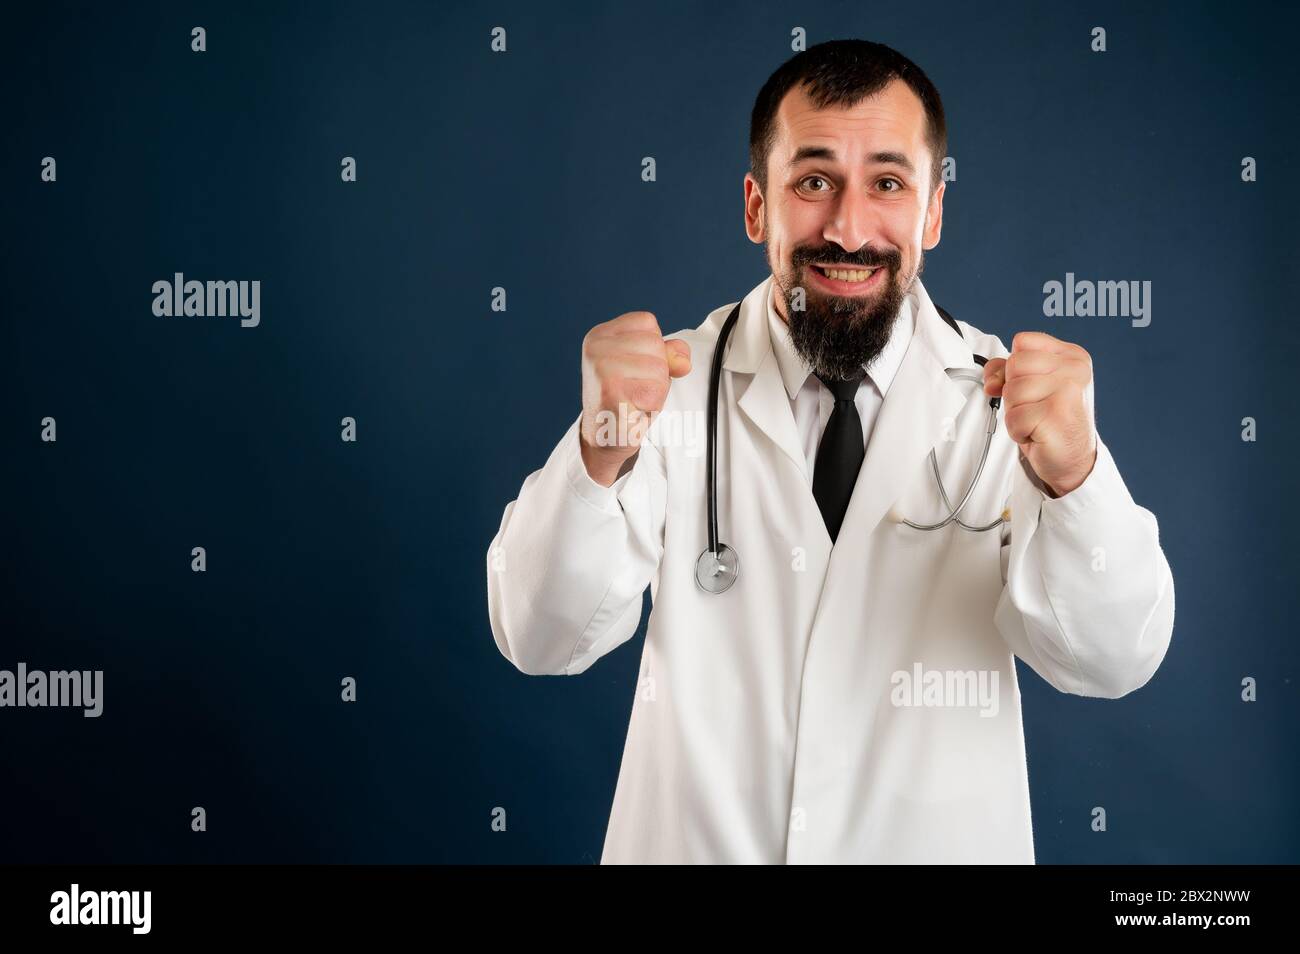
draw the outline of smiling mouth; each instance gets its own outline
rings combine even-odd
[[[852,282],[864,282],[872,277],[880,267],[860,267],[826,266],[813,264],[809,266],[825,277],[839,281]]]

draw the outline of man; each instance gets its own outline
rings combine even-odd
[[[768,79],[752,111],[750,172],[744,180],[746,234],[765,245],[771,276],[745,296],[723,354],[717,393],[717,521],[739,575],[728,589],[708,593],[695,577],[708,528],[706,461],[690,423],[707,413],[713,352],[732,305],[716,309],[698,328],[663,337],[653,314],[632,311],[593,328],[582,343],[582,411],[541,469],[527,476],[488,551],[489,616],[500,652],[525,673],[578,674],[634,634],[647,584],[654,600],[603,862],[1033,862],[1030,805],[1014,654],[1060,691],[1112,699],[1146,684],[1163,658],[1173,630],[1174,590],[1153,514],[1135,504],[1093,424],[1091,360],[1083,348],[1031,330],[1014,335],[1010,355],[999,339],[940,315],[919,279],[922,254],[940,241],[946,132],[939,93],[916,65],[886,46],[837,40],[797,54]],[[980,466],[991,397],[1001,397],[1001,415],[978,484],[959,514],[961,521],[927,533],[904,523],[938,524],[956,507]],[[939,497],[929,457],[933,447],[951,505]],[[952,378],[946,369],[977,369],[988,358],[974,384]]]

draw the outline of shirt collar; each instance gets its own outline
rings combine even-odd
[[[905,297],[887,343],[873,363],[866,367],[868,375],[883,399],[901,363],[914,330],[916,308],[913,291]],[[770,340],[779,365],[781,376],[790,399],[794,399],[812,373],[793,346],[788,327],[775,308],[776,281],[768,280],[767,308]]]

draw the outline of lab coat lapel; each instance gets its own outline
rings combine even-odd
[[[833,554],[848,549],[849,557],[840,557],[855,562],[861,550],[856,544],[870,536],[893,503],[918,479],[930,450],[942,441],[946,424],[955,419],[968,400],[965,391],[946,374],[945,367],[974,367],[970,347],[942,321],[919,280],[916,286],[916,326],[903,359],[882,403]]]
[[[728,371],[751,375],[748,383],[736,381],[738,407],[787,457],[807,482],[807,464],[776,356],[772,349],[768,325],[767,300],[769,278],[761,283],[744,299],[723,366]]]

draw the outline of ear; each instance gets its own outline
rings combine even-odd
[[[922,239],[922,247],[926,250],[932,249],[939,244],[941,232],[943,208],[943,196],[946,189],[946,182],[941,182],[930,198],[927,209]]]
[[[745,227],[749,239],[755,244],[762,244],[766,238],[765,205],[763,197],[756,179],[750,173],[746,173],[744,181]]]

